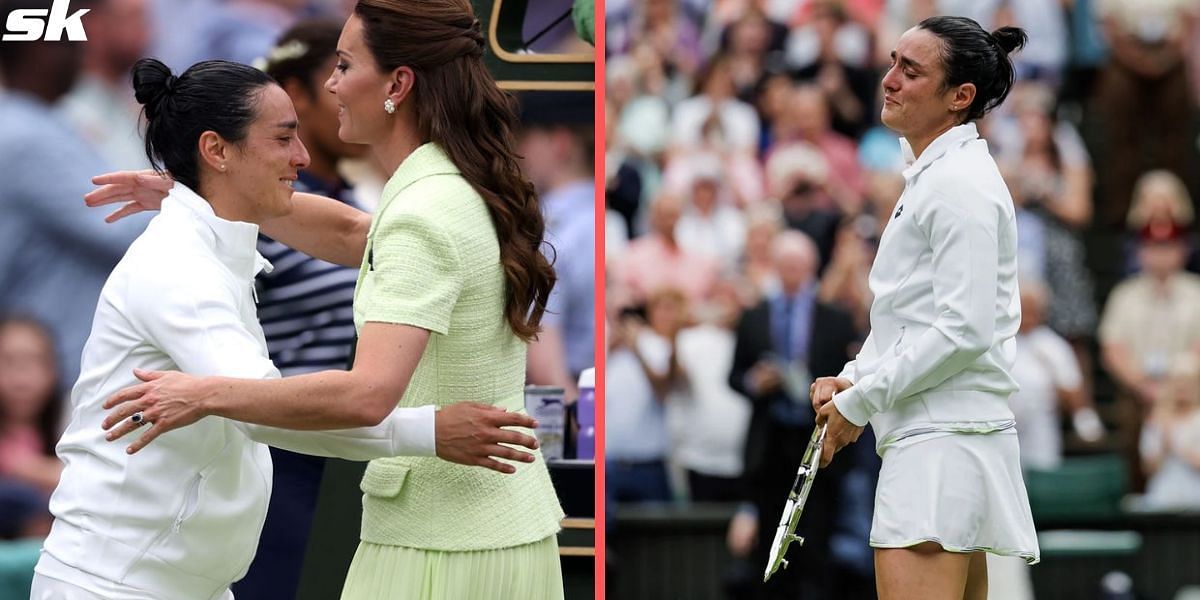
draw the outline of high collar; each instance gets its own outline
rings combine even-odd
[[[925,149],[919,158],[915,156],[910,143],[903,137],[899,140],[905,162],[908,166],[903,172],[905,179],[910,180],[950,150],[972,140],[978,139],[978,133],[975,123],[971,122],[951,128],[933,140]]]
[[[401,164],[383,188],[382,197],[382,204],[377,210],[381,212],[388,202],[404,189],[419,179],[433,175],[454,174],[460,174],[459,170],[440,146],[434,143],[426,143],[415,149]]]
[[[225,220],[217,216],[209,203],[184,184],[176,182],[162,205],[162,214],[171,218],[185,218],[203,224],[199,229],[207,245],[212,249],[219,260],[237,276],[252,279],[261,271],[271,272],[273,266],[257,252],[258,224]]]

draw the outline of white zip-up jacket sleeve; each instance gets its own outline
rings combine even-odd
[[[833,402],[845,419],[861,427],[870,421],[881,448],[916,431],[971,429],[1000,427],[1014,419],[1006,399],[1018,387],[1010,372],[1015,355],[1015,337],[1020,321],[1016,252],[1017,240],[1014,208],[1006,185],[973,123],[952,128],[937,138],[916,158],[902,139],[908,166],[903,172],[907,184],[883,233],[868,282],[874,297],[870,311],[871,332],[856,357],[839,374],[853,383],[853,387],[834,395]]]
[[[196,260],[183,270],[177,265],[168,273],[160,273],[130,282],[130,286],[146,288],[125,295],[135,306],[125,314],[134,315],[137,327],[178,365],[183,372],[200,376],[221,376],[260,379],[281,377],[267,356],[261,330],[252,331],[246,322],[256,323],[248,290],[236,289],[228,274],[210,260]],[[434,407],[397,408],[377,426],[321,431],[295,431],[232,421],[254,441],[305,454],[359,460],[402,455],[434,456]],[[244,298],[249,306],[239,306],[235,299]],[[214,289],[213,282],[220,282],[225,289]]]
[[[931,325],[896,358],[882,363],[876,371],[855,382],[855,386],[837,396],[837,407],[848,420],[857,425],[865,425],[872,415],[890,410],[896,401],[936,386],[964,369],[987,351],[992,346],[995,321],[997,268],[997,232],[1000,215],[985,209],[967,209],[962,199],[957,202],[936,191],[913,208],[913,215],[932,248],[933,301],[936,315]]]

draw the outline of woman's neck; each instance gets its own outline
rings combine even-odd
[[[409,126],[402,122],[397,122],[388,136],[384,140],[370,143],[370,149],[377,161],[389,175],[393,174],[411,153],[421,146],[423,142],[413,127]]]
[[[912,149],[914,158],[918,160],[924,151],[934,140],[959,124],[953,121],[949,121],[934,129],[930,133],[905,135],[905,137]]]
[[[222,183],[213,182],[209,185],[200,184],[201,190],[195,190],[203,199],[208,202],[216,216],[227,221],[260,224],[260,219],[246,208],[251,204],[239,198],[235,191]]]

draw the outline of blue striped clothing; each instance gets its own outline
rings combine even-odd
[[[322,370],[346,368],[355,335],[352,313],[352,301],[358,268],[336,265],[304,254],[260,234],[257,249],[274,267],[271,273],[259,275],[256,282],[258,297],[258,314],[268,346],[269,356],[284,376],[288,376]],[[333,189],[305,172],[300,172],[295,190],[331,196],[357,208],[349,188],[342,184]]]

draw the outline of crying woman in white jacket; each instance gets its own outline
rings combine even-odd
[[[202,62],[176,77],[159,61],[142,59],[133,70],[136,99],[145,106],[147,155],[175,181],[161,210],[115,268],[102,291],[82,360],[82,373],[71,394],[71,420],[56,450],[66,467],[49,504],[55,520],[36,568],[31,597],[35,600],[229,600],[229,585],[246,574],[265,518],[272,478],[268,444],[299,452],[361,460],[400,455],[438,455],[477,465],[490,454],[527,462],[532,456],[507,447],[498,455],[496,440],[536,447],[532,438],[499,428],[503,425],[529,427],[530,418],[468,403],[434,411],[433,407],[397,408],[381,421],[357,417],[363,410],[344,406],[344,399],[328,398],[329,408],[288,415],[284,427],[322,431],[298,432],[209,417],[188,428],[165,433],[157,445],[135,454],[106,439],[104,402],[119,389],[138,383],[133,370],[179,370],[198,375],[278,379],[279,373],[269,359],[253,296],[254,275],[272,267],[255,250],[260,223],[292,220],[292,185],[310,157],[297,136],[297,117],[288,95],[263,72],[224,60]],[[122,427],[154,427],[138,414]]]
[[[985,552],[1020,557],[1033,564],[1040,556],[1021,471],[1014,418],[1006,400],[1017,388],[1011,372],[1020,320],[1014,208],[1008,191],[974,123],[1006,98],[1014,79],[1009,53],[1025,45],[1025,32],[1008,26],[989,34],[974,21],[959,17],[932,17],[903,34],[892,53],[892,63],[883,80],[882,123],[902,135],[905,186],[883,234],[868,282],[875,297],[870,312],[871,332],[857,357],[836,377],[818,379],[811,388],[819,423],[829,424],[823,463],[856,439],[868,421],[873,427],[882,461],[870,541],[875,550],[877,585],[881,599],[982,600],[988,595]]]

